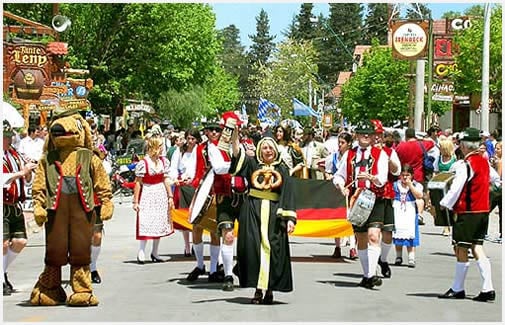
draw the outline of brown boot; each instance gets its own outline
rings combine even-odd
[[[66,299],[66,294],[64,290],[61,286],[61,266],[54,266],[46,265],[44,271],[40,275],[38,280],[31,294],[30,301],[32,305],[53,306],[65,303]]]
[[[71,266],[70,279],[71,284],[73,292],[67,299],[67,306],[97,306],[99,302],[97,298],[93,295],[92,291],[91,274],[90,270],[89,265],[84,266]]]

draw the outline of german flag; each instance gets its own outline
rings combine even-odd
[[[294,183],[296,194],[296,202],[297,224],[294,231],[290,236],[312,237],[329,238],[344,237],[353,235],[352,225],[346,220],[346,208],[345,197],[336,188],[331,181],[327,180],[301,179],[294,178]],[[188,209],[177,209],[172,211],[172,217],[174,221],[185,227],[191,228],[192,224],[188,222]]]
[[[302,179],[295,178],[293,183],[296,191],[296,202],[297,224],[293,236],[312,237],[345,237],[353,234],[352,225],[346,220],[346,206],[345,197],[337,190],[332,181],[328,180]]]

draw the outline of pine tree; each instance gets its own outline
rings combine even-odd
[[[245,46],[242,45],[240,41],[240,30],[233,24],[219,31],[218,35],[222,43],[222,51],[218,57],[224,69],[233,76],[238,79],[241,93],[245,92],[247,85],[247,74],[248,76],[247,58],[245,52]]]
[[[407,8],[407,13],[406,15],[407,19],[420,20],[424,20],[431,19],[432,14],[430,9],[424,4],[420,3],[412,3],[408,9]]]
[[[270,37],[269,30],[270,29],[268,16],[265,10],[261,9],[260,13],[256,18],[256,35],[249,35],[249,37],[252,41],[251,49],[249,53],[250,62],[254,64],[267,64],[268,60],[275,45],[273,41],[275,39],[275,35],[271,36]]]
[[[312,13],[313,7],[314,7],[312,3],[301,3],[300,13],[296,16],[295,20],[296,22],[294,26],[295,28],[293,33],[292,38],[296,40],[313,40],[315,33],[312,20],[315,16]]]
[[[383,45],[387,44],[388,30],[388,3],[370,3],[367,5],[368,9],[364,23],[363,32],[363,44],[371,45],[372,38],[377,38],[382,46]]]

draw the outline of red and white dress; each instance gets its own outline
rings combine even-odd
[[[168,195],[164,183],[164,179],[168,177],[169,173],[169,163],[165,158],[160,157],[157,166],[149,156],[145,156],[137,165],[135,171],[136,176],[142,178],[142,185],[139,202],[139,211],[137,215],[136,236],[137,240],[157,239],[161,237],[170,235],[174,232],[171,217],[169,211]]]

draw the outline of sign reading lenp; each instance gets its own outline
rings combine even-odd
[[[401,22],[394,22],[392,28],[392,37],[393,57],[401,59],[415,59],[425,57],[428,43],[428,22],[424,21],[418,22],[405,21]]]

